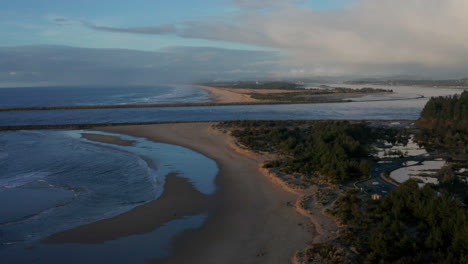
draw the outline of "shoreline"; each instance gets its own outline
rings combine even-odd
[[[228,89],[224,89],[210,86],[200,85],[193,85],[198,88],[206,91],[209,95],[212,101],[212,102],[219,103],[263,103],[270,102],[251,98],[249,95],[232,91]]]
[[[187,179],[180,177],[174,172],[166,176],[166,181],[162,195],[158,198],[138,206],[128,211],[116,216],[80,226],[54,234],[43,240],[42,243],[49,244],[65,244],[69,243],[90,244],[98,244],[108,241],[151,232],[171,221],[184,218],[186,216],[196,215],[204,212],[210,208],[210,197],[199,192]]]
[[[354,102],[351,100],[342,100],[348,98],[376,94],[374,93],[346,93],[322,94],[312,95],[318,100],[302,100],[292,101],[253,99],[250,94],[261,94],[292,93],[297,92],[297,90],[266,90],[244,89],[238,89],[222,88],[199,85],[194,85],[194,87],[207,91],[210,97],[211,101],[207,102],[181,103],[141,104],[98,105],[74,105],[52,106],[17,107],[0,107],[0,112],[29,111],[42,111],[65,110],[107,109],[134,108],[154,108],[177,107],[196,107],[219,106],[263,105],[301,104],[339,103],[345,103]],[[423,96],[416,98],[389,99],[364,101],[366,102],[379,101],[410,100],[423,98]]]
[[[63,106],[55,106],[33,107],[22,107],[4,108],[0,108],[0,112],[28,111],[43,111],[66,110],[75,110],[98,109],[109,109],[132,108],[154,108],[177,107],[196,107],[219,106],[231,106],[254,105],[272,105],[295,104],[307,104],[330,103],[346,103],[350,101],[337,101],[318,101],[314,102],[306,101],[291,102],[285,101],[256,101],[234,102],[216,102],[186,103],[145,104],[137,104],[115,105],[93,105]]]
[[[104,128],[113,127],[136,126],[158,125],[169,124],[177,124],[200,123],[207,123],[211,122],[213,123],[227,121],[234,121],[232,120],[218,120],[214,121],[173,121],[151,122],[124,123],[109,123],[85,124],[87,123],[79,124],[60,124],[38,125],[24,125],[4,126],[0,126],[0,131],[30,130],[48,130],[59,129],[78,130],[89,129]],[[351,122],[358,122],[365,121],[370,123],[375,122],[415,122],[418,120],[402,119],[390,119],[386,120],[380,119],[360,120],[348,119],[341,119],[336,121],[345,120]],[[326,121],[326,119],[320,119],[314,120],[294,120],[297,121]],[[262,120],[265,121],[271,121],[269,120]]]
[[[88,133],[81,133],[81,137],[88,140],[98,142],[123,146],[130,146],[134,145],[135,141],[131,140],[125,140],[113,136],[96,134]]]
[[[192,149],[216,161],[220,170],[216,180],[218,191],[213,211],[201,228],[184,232],[178,236],[173,254],[169,258],[160,260],[154,260],[155,263],[285,263],[291,262],[296,252],[304,249],[313,238],[315,228],[308,218],[297,212],[295,208],[287,205],[294,202],[300,197],[273,183],[259,171],[260,160],[254,156],[247,156],[232,149],[230,138],[226,135],[211,128],[212,123],[198,123],[168,124],[112,127],[94,128],[97,130],[147,138],[159,142],[177,145]]]

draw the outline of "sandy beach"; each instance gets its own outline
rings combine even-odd
[[[213,102],[218,103],[235,103],[240,102],[244,103],[251,102],[260,102],[261,100],[254,99],[247,95],[245,91],[235,91],[235,89],[223,88],[212,87],[210,86],[196,85],[196,87],[197,87],[206,91],[207,91]]]
[[[183,233],[177,240],[174,251],[171,257],[161,260],[154,260],[155,263],[290,263],[296,251],[304,249],[313,238],[311,231],[314,229],[307,218],[297,213],[295,209],[287,204],[293,203],[298,199],[298,195],[287,191],[274,184],[259,171],[259,161],[256,157],[244,155],[233,150],[230,146],[229,137],[211,129],[211,123],[185,123],[181,124],[169,124],[113,127],[102,128],[103,131],[127,134],[132,136],[145,137],[155,141],[183,146],[199,152],[216,161],[220,169],[216,182],[218,186],[218,190],[213,200],[211,214],[201,228]],[[67,237],[61,237],[62,241],[67,241]]]
[[[211,99],[214,103],[226,104],[233,103],[271,103],[280,102],[280,101],[264,99],[263,100],[252,98],[251,94],[266,95],[294,93],[301,92],[301,90],[291,90],[269,89],[249,89],[229,88],[213,87],[211,86],[197,85],[195,86],[208,92]],[[309,94],[305,100],[311,100],[307,103],[330,102],[330,101],[337,102],[346,99],[353,98],[357,98],[370,94],[368,93],[351,93],[335,92],[337,93],[321,94]],[[375,94],[390,94],[385,92]],[[290,102],[294,104],[298,102]],[[302,90],[303,92],[308,90]]]
[[[289,93],[294,93],[299,91],[297,90],[292,90],[270,89],[247,89],[231,88],[211,87],[213,86],[195,85],[199,88],[204,90],[208,92],[213,102],[220,103],[260,103],[275,102],[271,100],[261,100],[252,98],[249,94],[266,94]]]

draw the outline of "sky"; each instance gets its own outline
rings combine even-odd
[[[410,75],[431,78],[457,78],[468,77],[468,1],[464,0],[237,0],[133,0],[17,0],[3,2],[0,11],[0,82],[7,83],[48,82],[75,83],[81,78],[62,77],[93,72],[92,81],[98,83],[112,82],[107,78],[118,70],[121,75],[128,71],[127,82],[167,82],[171,77],[184,81],[255,78],[312,78],[316,76],[377,76]],[[121,61],[131,57],[131,63]],[[155,60],[148,63],[147,56]],[[80,64],[88,68],[77,69]]]

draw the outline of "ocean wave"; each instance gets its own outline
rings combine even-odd
[[[39,172],[34,172],[17,175],[9,178],[4,179],[0,179],[0,188],[14,188],[22,186],[32,182],[34,182],[44,178],[48,176],[50,174],[47,172],[43,172],[37,171]]]

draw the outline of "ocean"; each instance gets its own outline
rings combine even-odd
[[[199,192],[210,196],[216,191],[215,180],[218,169],[215,162],[198,153],[182,147],[154,142],[141,138],[98,132],[86,132],[97,134],[112,135],[135,142],[133,146],[122,146],[91,141],[81,138],[82,131],[20,131],[0,133],[0,224],[0,260],[10,260],[29,256],[22,249],[55,233],[102,219],[109,218],[129,210],[137,206],[158,198],[162,193],[166,175],[173,172],[189,180]],[[188,228],[194,228],[193,220],[188,217],[185,222],[178,220],[178,224],[172,223],[171,231],[174,235]],[[164,256],[168,251],[170,239],[159,242],[161,248],[154,246],[152,257]],[[203,221],[204,215],[193,216],[198,227]],[[53,246],[43,246],[44,250]],[[35,255],[42,250],[40,246]]]
[[[133,86],[111,87],[76,86],[70,87],[65,86],[45,87],[5,88],[0,88],[0,108],[23,107],[58,106],[97,105],[113,105],[138,104],[186,103],[203,102],[209,101],[209,97],[205,91],[189,85],[156,85],[154,86]]]
[[[41,256],[43,262],[62,262],[65,254],[71,251],[84,258],[89,252],[96,251],[91,261],[97,261],[102,257],[103,262],[124,263],[143,262],[148,259],[162,257],[169,254],[173,238],[182,231],[200,226],[206,218],[205,214],[189,216],[169,223],[145,235],[133,236],[103,244],[98,247],[94,245],[47,245],[38,242],[55,233],[117,215],[158,198],[163,191],[166,175],[173,172],[189,180],[199,192],[210,195],[217,191],[214,182],[218,169],[215,162],[198,153],[182,147],[152,142],[148,140],[121,135],[114,135],[135,142],[133,146],[121,146],[95,142],[81,138],[82,131],[20,131],[0,132],[0,220],[0,263],[29,263]],[[0,107],[22,107],[76,105],[180,103],[185,102],[204,102],[209,100],[207,93],[195,87],[183,85],[161,85],[150,87],[56,87],[0,88]],[[117,248],[125,245],[139,255],[118,254]],[[87,260],[78,258],[67,262],[83,263]],[[43,114],[38,120],[48,116]],[[25,249],[35,247],[34,251]],[[101,132],[91,132],[109,135]]]

